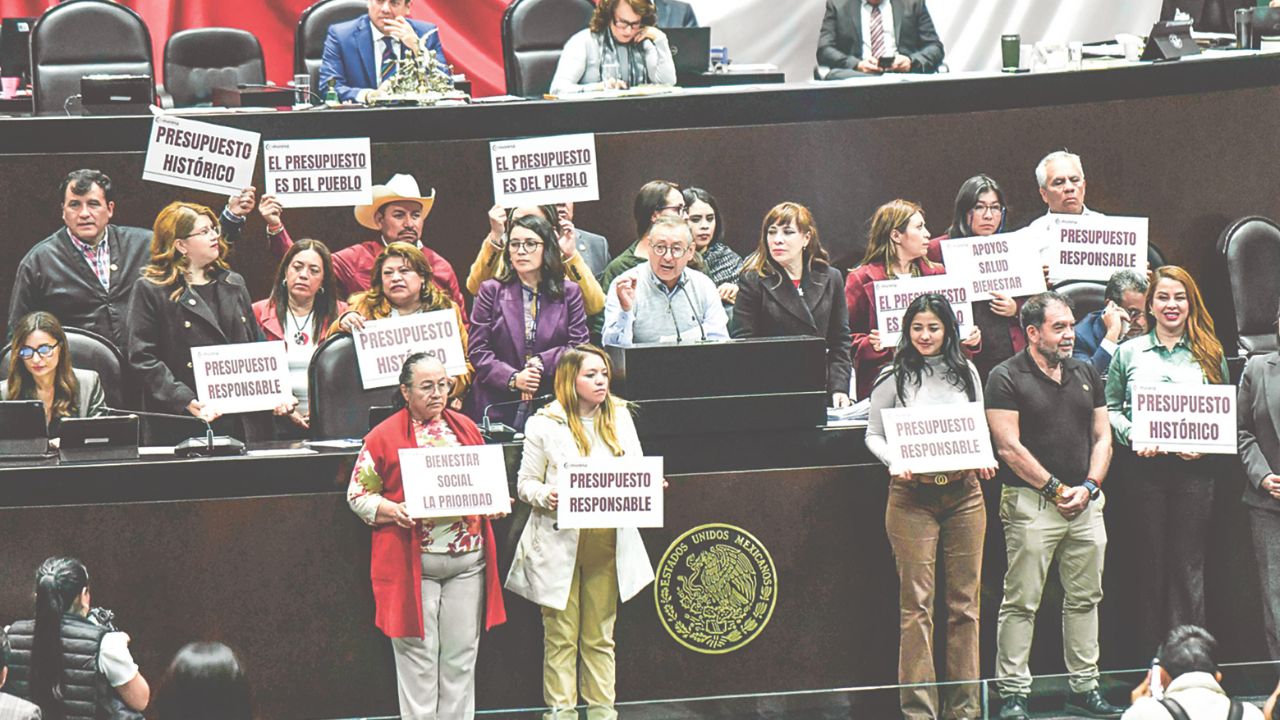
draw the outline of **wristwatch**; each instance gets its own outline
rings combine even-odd
[[[1096,501],[1100,495],[1101,491],[1099,484],[1092,479],[1088,478],[1082,483],[1082,487],[1086,488],[1089,492],[1090,501]]]

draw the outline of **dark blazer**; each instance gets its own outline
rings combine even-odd
[[[891,0],[894,26],[893,31],[899,53],[911,59],[913,73],[934,73],[944,58],[944,49],[925,4],[925,0]],[[826,9],[819,36],[817,55],[818,64],[834,69],[853,70],[861,59],[863,40],[861,24],[861,0],[827,0]]]
[[[252,303],[243,277],[237,273],[223,270],[214,274],[218,282],[223,283],[220,312],[216,313],[192,288],[184,287],[176,301],[170,299],[174,286],[159,286],[144,279],[137,283],[130,308],[127,347],[128,364],[144,389],[147,409],[185,415],[188,403],[197,397],[191,359],[191,347],[260,341],[265,339],[252,311]]]
[[[1085,316],[1075,327],[1075,344],[1072,357],[1090,362],[1101,375],[1106,376],[1112,357],[1111,353],[1101,346],[1101,341],[1105,336],[1106,330],[1102,320],[1102,311],[1093,311]]]
[[[738,280],[739,289],[734,314],[732,337],[817,336],[827,341],[827,385],[829,393],[848,393],[852,368],[850,353],[851,344],[847,306],[843,295],[844,280],[839,270],[833,267],[819,265],[814,273],[806,269],[801,281],[802,296],[780,270],[765,278],[752,269],[744,270]]]
[[[581,291],[578,284],[565,280],[563,298],[540,297],[535,344],[530,350],[525,343],[523,297],[518,279],[502,283],[493,278],[481,284],[472,309],[468,356],[475,371],[473,414],[480,419],[486,406],[492,403],[519,400],[519,393],[508,390],[508,383],[512,375],[525,367],[525,355],[536,354],[543,364],[542,378],[536,395],[551,393],[557,363],[564,349],[588,342],[588,333]],[[521,406],[512,405],[493,409],[488,417],[510,424],[516,421]]]
[[[1265,355],[1257,355],[1249,358],[1239,383],[1238,392],[1237,419],[1239,454],[1248,482],[1243,495],[1243,502],[1250,507],[1280,512],[1280,502],[1261,489],[1262,479],[1269,474],[1280,474],[1280,438],[1277,433],[1280,426],[1280,354],[1273,352]]]
[[[678,0],[655,0],[657,15],[657,27],[662,28],[687,28],[698,27],[698,21],[692,7],[689,3]]]
[[[576,228],[576,244],[578,253],[582,255],[584,261],[594,276],[599,276],[605,269],[610,261],[609,247],[607,240],[604,236],[588,231]]]
[[[318,92],[323,95],[327,90],[330,79],[335,80],[335,87],[340,99],[345,102],[354,102],[360,90],[378,88],[379,61],[375,61],[371,20],[366,13],[352,20],[335,24],[329,28],[325,42],[319,76],[320,88]],[[435,25],[427,22],[406,18],[413,27],[419,38],[427,37],[427,47],[434,51],[442,70],[448,73],[448,63]]]

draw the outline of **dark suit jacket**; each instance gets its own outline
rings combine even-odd
[[[592,274],[598,276],[604,271],[610,261],[609,249],[607,240],[604,236],[585,230],[577,229],[577,250],[582,256]]]
[[[588,342],[588,333],[581,291],[578,284],[565,280],[563,298],[541,297],[538,306],[537,324],[534,348],[526,348],[522,289],[517,279],[504,283],[492,278],[481,284],[472,310],[468,348],[468,357],[475,371],[473,394],[474,415],[479,419],[485,407],[492,403],[519,400],[520,394],[507,389],[511,375],[524,368],[526,355],[538,355],[543,365],[542,378],[536,395],[551,393],[557,363],[564,349]],[[490,419],[512,423],[520,407],[513,405],[492,409]]]
[[[1252,507],[1280,512],[1280,502],[1261,489],[1262,479],[1269,474],[1280,474],[1280,438],[1277,433],[1280,426],[1280,353],[1272,353],[1250,357],[1240,380],[1238,390],[1237,420],[1239,453],[1248,482],[1243,499],[1245,504]]]
[[[335,80],[335,88],[341,101],[354,102],[360,90],[378,87],[379,62],[375,62],[371,20],[366,13],[355,19],[330,26],[326,37],[319,76],[320,88],[318,92],[323,95],[327,90],[330,78]],[[428,49],[434,50],[442,70],[448,73],[448,64],[435,24],[407,18],[420,38],[426,36]]]
[[[819,266],[815,273],[806,270],[801,280],[802,296],[781,272],[763,278],[753,270],[745,270],[738,280],[739,289],[734,314],[733,337],[815,336],[825,339],[827,344],[827,385],[829,393],[848,393],[852,368],[850,354],[851,343],[848,322],[848,311],[843,292],[844,281],[839,269]]]
[[[1105,336],[1106,330],[1102,320],[1102,311],[1093,311],[1085,316],[1075,327],[1075,344],[1072,357],[1091,363],[1101,375],[1106,376],[1112,358],[1111,354],[1101,346],[1101,341]]]
[[[861,59],[863,40],[861,24],[861,0],[827,0],[826,10],[820,31],[817,54],[817,64],[835,69],[853,70]],[[925,4],[925,0],[891,0],[893,13],[894,35],[899,53],[911,58],[912,72],[931,73],[936,71],[944,56],[944,49]]]
[[[656,0],[657,24],[658,28],[685,28],[698,27],[698,22],[692,6],[686,2],[678,0]]]

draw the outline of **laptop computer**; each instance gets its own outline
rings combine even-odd
[[[1187,55],[1199,54],[1201,50],[1191,35],[1191,22],[1160,21],[1154,24],[1151,30],[1141,59],[1145,61],[1160,61],[1175,60]]]
[[[84,418],[67,418],[62,420],[59,429],[59,453],[62,462],[116,461],[130,461],[139,459],[139,418],[134,415]]]
[[[697,27],[695,28],[661,28],[662,32],[667,36],[677,74],[698,74],[707,72],[710,68],[711,44],[709,27]]]
[[[12,401],[0,401],[0,460],[8,460],[42,458],[48,454],[48,436],[43,404],[38,400],[14,400]]]

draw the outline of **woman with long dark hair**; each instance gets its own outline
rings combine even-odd
[[[92,610],[87,568],[78,559],[53,556],[42,563],[36,574],[36,612],[34,620],[21,620],[10,626],[8,633],[14,652],[10,662],[11,692],[40,706],[46,720],[91,720],[112,719],[139,720],[150,699],[150,687],[134,662],[128,648],[129,636],[111,626],[109,611]]]
[[[346,309],[346,303],[339,297],[329,249],[320,240],[304,239],[293,244],[279,263],[270,296],[253,304],[254,316],[267,340],[282,340],[286,343],[292,392],[299,405],[288,416],[299,428],[309,428],[308,368],[314,351],[329,333],[331,326]]]
[[[941,690],[943,707],[939,703],[933,648],[935,569],[940,554],[946,581],[946,667],[941,679],[951,683],[979,679],[979,624],[980,582],[986,514],[980,482],[994,476],[996,467],[958,468],[952,472],[913,476],[888,447],[881,412],[887,408],[982,402],[982,386],[976,370],[960,347],[956,317],[945,297],[930,293],[914,299],[903,314],[903,332],[892,363],[879,376],[872,391],[865,445],[889,468],[890,484],[885,523],[900,579],[900,629],[899,684],[916,686],[900,690],[901,709],[906,718],[967,718],[981,715],[980,688],[977,682],[951,685]]]
[[[23,316],[14,327],[10,349],[7,381],[0,388],[0,400],[39,400],[43,403],[49,436],[56,437],[61,419],[68,417],[91,417],[105,414],[105,401],[99,375],[91,370],[73,368],[65,333],[56,317],[44,311],[36,311]]]
[[[738,293],[738,276],[743,267],[743,258],[725,243],[725,221],[715,197],[702,188],[692,187],[683,190],[682,194],[686,206],[687,218],[693,238],[696,251],[703,264],[703,271],[716,285],[721,298],[727,307],[733,305]]]
[[[589,340],[581,291],[575,282],[565,280],[555,228],[540,215],[527,215],[513,220],[508,235],[506,258],[497,277],[483,282],[472,309],[468,356],[475,370],[474,417],[480,418],[490,404],[527,400],[551,391],[556,366],[563,351]],[[487,417],[511,424],[522,431],[529,409],[527,402],[493,407]]]
[[[249,683],[239,660],[230,648],[219,642],[192,642],[180,649],[171,663],[161,683],[152,707],[157,720],[252,720],[252,715]]]
[[[1184,624],[1205,625],[1204,572],[1216,474],[1213,461],[1193,452],[1162,452],[1157,446],[1131,451],[1133,386],[1168,382],[1198,385],[1230,383],[1224,353],[1195,280],[1179,266],[1166,265],[1154,270],[1145,300],[1150,332],[1120,344],[1112,360],[1106,380],[1106,398],[1117,451],[1130,471],[1124,481],[1143,502],[1136,504],[1132,520],[1144,540],[1142,561],[1134,565],[1141,612],[1139,648],[1156,647],[1172,628]]]

